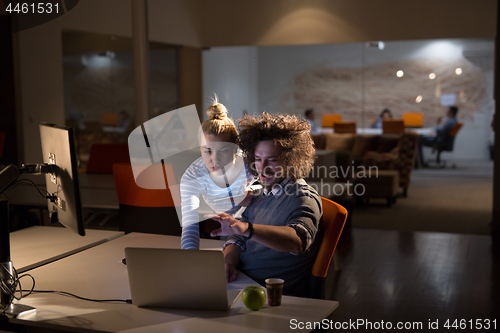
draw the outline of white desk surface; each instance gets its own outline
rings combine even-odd
[[[290,330],[290,319],[296,319],[300,321],[319,321],[326,317],[338,307],[339,302],[284,296],[281,307],[270,307],[266,304],[260,311],[252,311],[243,306],[241,298],[229,312],[138,308],[130,304],[90,302],[53,294],[33,294],[19,302],[37,308],[36,314],[30,314],[10,321],[17,324],[42,326],[48,328],[71,329],[77,331],[96,330],[114,332],[186,332],[223,333],[283,332]],[[36,279],[36,289],[46,289],[70,292],[84,297],[100,299],[110,298],[119,299],[131,299],[126,266],[121,262],[124,257],[124,248],[128,246],[143,247],[180,248],[180,237],[132,233],[33,270],[29,273]],[[257,284],[241,273],[237,281],[228,284],[229,289],[242,289],[247,286]],[[222,241],[202,239],[201,244],[202,249],[221,249]]]
[[[83,237],[66,228],[58,227],[33,226],[25,229],[20,230],[10,233],[10,237],[11,259],[16,270],[21,273],[50,262],[124,235],[124,232],[118,231],[96,230],[86,230],[86,236]]]

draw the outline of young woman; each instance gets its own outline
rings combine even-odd
[[[227,115],[227,108],[216,100],[207,110],[208,120],[204,121],[201,126],[202,131],[199,136],[201,157],[194,161],[182,176],[180,185],[182,217],[182,225],[181,248],[186,249],[199,249],[199,241],[200,237],[199,226],[200,219],[199,214],[200,201],[199,196],[201,195],[206,203],[216,212],[224,212],[233,215],[243,206],[247,206],[251,200],[251,190],[247,186],[252,177],[245,166],[244,161],[239,152],[237,144],[237,131],[233,121]]]
[[[383,129],[382,128],[382,124],[384,119],[393,119],[391,111],[389,109],[385,108],[377,118],[375,118],[370,127],[373,128]]]

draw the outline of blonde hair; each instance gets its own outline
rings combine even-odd
[[[227,116],[228,111],[226,107],[222,104],[218,102],[216,95],[213,100],[213,104],[208,108],[206,112],[209,119],[205,121],[201,124],[202,130],[204,134],[213,135],[219,135],[228,134],[230,138],[230,142],[235,143],[238,135],[236,127],[232,119]]]

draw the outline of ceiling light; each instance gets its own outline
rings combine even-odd
[[[420,103],[421,102],[423,97],[421,96],[423,95],[418,95],[420,96],[417,96],[415,100],[417,102],[415,103]]]
[[[400,78],[401,77],[405,74],[404,73],[402,70],[398,70],[396,74],[396,76]]]
[[[433,80],[434,78],[435,80],[436,74],[434,73],[430,73],[429,75],[429,79]]]
[[[460,68],[456,68],[455,71],[456,75],[461,75],[462,73],[462,69]]]

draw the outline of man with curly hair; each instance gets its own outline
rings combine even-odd
[[[245,116],[239,122],[239,144],[250,170],[259,180],[264,189],[255,193],[251,204],[244,212],[240,221],[225,213],[219,214],[213,218],[221,223],[221,228],[213,231],[211,236],[229,236],[224,249],[227,282],[234,281],[237,277],[237,268],[260,284],[265,286],[265,279],[273,277],[285,279],[283,293],[288,295],[307,296],[312,267],[319,245],[314,241],[322,213],[321,199],[317,192],[302,179],[308,174],[312,167],[314,159],[314,148],[310,133],[309,123],[294,116],[282,115],[271,115],[265,112],[261,117]]]

